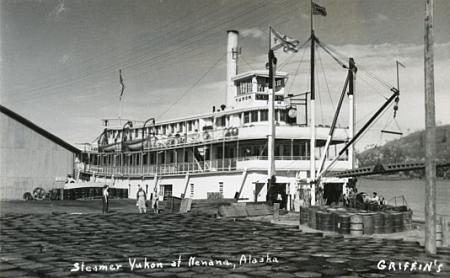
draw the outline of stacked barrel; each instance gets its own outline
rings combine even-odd
[[[84,187],[82,188],[64,189],[63,194],[63,199],[66,200],[89,199],[101,198],[103,189],[100,187]],[[128,189],[110,188],[109,190],[109,194],[110,198],[128,198]]]
[[[359,236],[363,235],[363,218],[361,214],[352,214],[350,217],[350,234],[353,236]]]
[[[354,236],[369,235],[375,234],[399,232],[412,229],[412,211],[410,210],[400,212],[395,210],[375,211],[360,210],[351,208],[307,207],[301,207],[300,212],[300,224],[306,225],[314,229],[325,231],[333,231],[342,234],[349,234]]]

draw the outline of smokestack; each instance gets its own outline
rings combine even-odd
[[[227,33],[228,38],[227,47],[227,85],[227,89],[226,102],[227,106],[234,106],[233,102],[235,94],[235,87],[233,81],[231,80],[237,73],[237,65],[238,55],[240,51],[238,49],[238,38],[239,32],[235,30],[228,30]]]

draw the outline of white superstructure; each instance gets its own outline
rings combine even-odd
[[[128,188],[130,197],[135,196],[138,184],[148,191],[157,193],[161,199],[165,196],[189,197],[195,199],[205,199],[212,196],[220,196],[224,198],[238,198],[242,201],[266,201],[267,189],[268,150],[267,146],[270,122],[268,121],[269,75],[268,70],[257,70],[241,73],[237,72],[237,61],[239,53],[237,31],[228,31],[226,104],[213,108],[209,114],[156,122],[151,119],[144,122],[126,122],[112,128],[112,122],[105,123],[105,128],[98,141],[90,150],[83,153],[78,166],[78,178],[114,183],[115,187]],[[275,76],[275,156],[276,182],[282,186],[290,201],[298,188],[299,180],[310,177],[310,146],[311,130],[308,119],[310,111],[307,98],[286,97],[284,88],[288,78],[287,73],[277,72]],[[336,128],[325,165],[333,159],[348,139],[348,128]],[[317,165],[329,131],[329,126],[317,126],[315,130],[316,146],[314,155]],[[342,156],[334,166],[335,170],[351,169],[351,162],[347,156]],[[342,185],[346,180],[329,180]]]

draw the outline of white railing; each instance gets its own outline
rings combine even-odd
[[[211,143],[217,141],[224,141],[237,139],[239,131],[239,128],[226,128],[218,130],[207,130],[191,134],[177,134],[173,136],[167,137],[152,137],[145,141],[144,145],[144,149],[150,149],[154,150],[163,149],[176,146],[178,147],[183,146],[187,146],[200,143],[204,143],[206,142]]]
[[[175,163],[156,165],[140,165],[132,166],[128,165],[116,166],[100,166],[87,164],[80,170],[85,172],[105,175],[126,176],[132,176],[155,175],[153,174],[163,175],[184,174],[188,172],[190,173],[209,172],[216,172],[233,171],[237,169],[237,163],[245,161],[268,161],[268,156],[246,156],[248,157],[230,158],[201,161]],[[276,156],[275,161],[309,161],[310,157],[308,156]]]
[[[127,166],[127,165],[115,167],[111,166],[99,166],[86,164],[83,170],[84,172],[109,175],[122,176],[137,176],[158,174],[159,175],[167,175],[191,173],[202,172],[206,172],[231,171],[236,170],[236,159],[219,159],[217,160],[213,160],[197,162],[192,162],[176,163],[157,165]]]

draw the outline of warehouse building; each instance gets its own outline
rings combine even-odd
[[[35,188],[40,187],[47,190],[57,187],[58,181],[65,178],[69,175],[73,175],[75,158],[80,150],[5,107],[0,105],[0,200],[7,200],[22,199],[25,192],[32,193]]]

